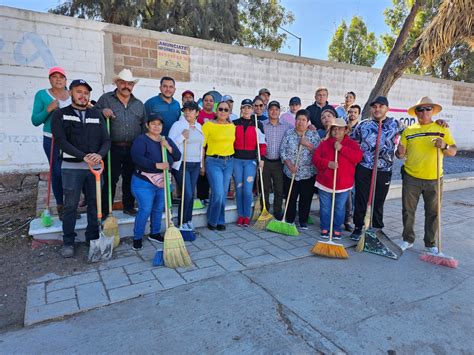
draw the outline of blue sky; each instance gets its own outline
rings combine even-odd
[[[286,27],[286,29],[302,38],[302,55],[306,57],[321,59],[327,59],[327,49],[332,36],[342,19],[345,19],[348,23],[354,15],[362,16],[367,25],[369,30],[375,32],[377,36],[384,33],[388,32],[388,28],[384,22],[383,10],[392,4],[392,0],[332,0],[328,1],[314,0],[280,0],[285,8],[293,12],[295,16],[295,22],[291,25]],[[29,1],[27,0],[0,0],[0,4],[14,7],[45,12],[50,8],[54,7],[62,1],[56,0]],[[298,41],[295,37],[288,36],[287,43],[281,52],[296,55],[298,54]],[[385,57],[380,55],[374,67],[381,67],[385,61]]]

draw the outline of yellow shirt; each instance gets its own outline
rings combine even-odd
[[[207,147],[206,154],[208,156],[216,155],[225,156],[234,155],[234,144],[236,127],[233,123],[225,124],[219,124],[209,121],[202,126],[202,130],[204,135],[204,146]]]
[[[433,180],[437,178],[436,170],[437,166],[436,161],[436,149],[433,144],[432,140],[441,136],[448,145],[456,145],[449,128],[444,128],[434,122],[426,125],[421,125],[417,123],[407,127],[402,134],[400,143],[406,147],[406,159],[404,166],[406,173],[416,178],[427,180]],[[440,176],[443,176],[443,160],[441,155],[440,164]]]

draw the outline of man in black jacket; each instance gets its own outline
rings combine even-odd
[[[94,240],[99,238],[96,198],[95,177],[89,170],[89,166],[99,168],[102,160],[110,148],[110,140],[104,120],[96,109],[87,108],[92,87],[85,81],[80,79],[71,81],[70,87],[72,104],[54,112],[52,120],[52,132],[55,142],[60,147],[60,157],[62,161],[62,175],[64,195],[63,240],[64,245],[61,251],[62,256],[66,258],[74,257],[74,247],[76,216],[81,191],[83,186],[86,190],[87,204],[87,216],[86,241]]]
[[[310,120],[312,125],[317,129],[325,129],[322,123],[321,118],[321,114],[324,110],[329,109],[334,112],[335,117],[338,117],[337,113],[333,106],[328,103],[328,89],[324,87],[321,87],[316,90],[315,97],[315,102],[311,105],[306,108],[310,113]]]

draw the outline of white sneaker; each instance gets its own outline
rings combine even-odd
[[[190,221],[191,222],[187,222],[187,225],[189,229],[194,230],[194,226],[192,222]]]
[[[404,251],[412,247],[413,245],[413,243],[409,243],[405,241],[404,241],[400,244],[400,248]]]
[[[428,253],[433,254],[438,254],[439,252],[438,248],[436,246],[434,247],[425,247],[425,251]]]

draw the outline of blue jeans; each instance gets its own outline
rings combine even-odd
[[[253,194],[252,191],[254,183],[257,167],[255,160],[251,160],[237,159],[235,157],[234,161],[233,174],[235,182],[236,190],[236,197],[237,209],[239,217],[245,217],[250,218],[251,214],[251,206],[253,198]]]
[[[208,206],[207,214],[208,224],[215,226],[225,224],[225,213],[226,195],[228,190],[233,169],[233,158],[225,159],[214,158],[208,156],[206,159],[206,173],[209,183],[211,191],[211,197]]]
[[[151,225],[150,234],[156,234],[160,233],[161,227],[161,222],[165,204],[164,195],[164,188],[159,188],[151,183],[133,175],[131,183],[131,189],[138,205],[138,211],[135,219],[134,230],[134,239],[139,240],[143,238],[145,231],[147,221],[150,216]]]
[[[324,191],[321,189],[319,189],[320,209],[320,222],[321,230],[330,230],[331,203],[332,205],[332,193]],[[333,231],[337,232],[341,232],[341,226],[344,222],[345,214],[345,206],[347,199],[349,195],[349,190],[344,192],[336,193],[335,196],[335,204],[333,226]]]
[[[52,189],[57,205],[64,205],[63,196],[62,176],[61,167],[61,161],[59,158],[59,148],[57,144],[54,144],[53,151],[53,161],[52,168],[51,185]],[[43,136],[43,148],[49,162],[50,162],[51,146],[52,142],[52,138]]]
[[[184,195],[183,222],[184,223],[190,222],[192,218],[194,194],[200,171],[200,162],[186,162],[186,171]],[[183,173],[183,164],[181,164],[179,171],[174,169],[172,171],[178,185],[181,190],[183,189],[182,185]],[[181,218],[181,204],[178,209],[178,224],[180,224]]]
[[[63,239],[64,245],[73,245],[75,237],[76,214],[82,189],[85,188],[87,203],[87,226],[85,234],[87,241],[99,238],[96,199],[96,188],[95,177],[89,170],[83,169],[62,169],[62,180],[64,195],[64,206],[63,225]]]

